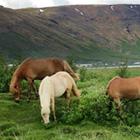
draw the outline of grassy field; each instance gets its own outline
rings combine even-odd
[[[79,104],[76,98],[72,98],[71,109],[69,110],[67,109],[66,104],[64,98],[56,98],[56,107],[57,123],[53,122],[51,117],[51,123],[47,126],[43,124],[42,119],[40,113],[40,107],[39,100],[32,99],[30,102],[27,102],[26,96],[23,96],[20,103],[15,103],[11,94],[7,93],[1,93],[0,96],[0,140],[62,140],[133,140],[140,140],[140,102],[138,101],[131,102],[129,103],[123,102],[124,110],[122,114],[124,119],[122,120],[118,117],[118,113],[113,108],[109,113],[107,107],[108,99],[105,94],[106,85],[111,78],[119,73],[119,70],[114,69],[108,70],[109,69],[104,69],[86,70],[84,69],[78,72],[81,74],[81,81],[78,81],[77,84],[80,89],[82,93],[80,102]],[[129,77],[136,76],[140,75],[140,69],[129,69],[125,74]]]

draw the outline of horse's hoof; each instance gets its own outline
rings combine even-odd
[[[56,124],[57,123],[54,122],[50,123],[44,124],[45,128],[48,129],[53,128]]]
[[[39,98],[39,96],[37,96],[36,95],[35,100],[38,100]]]
[[[30,101],[30,99],[27,99],[28,104]]]
[[[19,103],[20,97],[15,97],[15,102]]]
[[[40,97],[39,96],[39,94],[36,94],[36,98]]]
[[[19,103],[19,100],[15,100],[16,103]]]

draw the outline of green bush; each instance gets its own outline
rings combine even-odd
[[[70,109],[69,110],[63,101],[63,103],[60,101],[58,101],[56,107],[57,105],[56,112],[58,120],[64,123],[68,124],[72,124],[79,123],[83,120],[89,121],[93,121],[94,123],[98,123],[102,124],[104,123],[112,125],[112,124],[116,125],[114,124],[124,123],[130,126],[134,125],[138,125],[140,122],[140,115],[138,110],[140,105],[139,102],[137,101],[132,102],[134,103],[128,103],[124,101],[122,104],[123,104],[123,110],[120,118],[119,114],[115,108],[115,105],[113,105],[112,110],[109,110],[108,106],[109,104],[109,99],[106,95],[100,94],[99,96],[95,97],[91,96],[93,95],[86,95],[82,97],[81,96],[80,103],[76,99],[73,101],[72,101]],[[59,103],[61,102],[61,104]],[[139,104],[139,107],[138,105]]]
[[[8,66],[8,65],[1,57],[0,59],[0,92],[9,92],[9,87],[12,76],[14,72],[19,64],[19,62],[17,61],[12,64],[12,66]],[[28,89],[28,85],[27,82],[23,81],[22,81],[21,85],[22,83],[22,88],[24,89]]]
[[[81,68],[79,71],[80,77],[80,81],[84,82],[86,79],[87,69],[85,68]]]
[[[56,106],[58,106],[56,115],[57,114],[60,121],[64,123],[78,123],[82,121],[83,120],[89,120],[97,123],[101,123],[114,124],[124,123],[130,126],[133,125],[138,125],[140,122],[140,112],[139,114],[140,102],[138,101],[131,101],[129,102],[125,100],[122,100],[122,105],[123,109],[120,115],[116,110],[114,102],[113,105],[112,110],[109,110],[109,104],[110,100],[107,95],[106,97],[105,90],[106,92],[106,86],[111,76],[115,75],[115,73],[108,73],[110,72],[105,73],[101,71],[89,71],[86,69],[82,70],[81,74],[82,73],[84,73],[83,81],[79,81],[78,83],[78,87],[82,90],[81,98],[80,99],[80,103],[76,100],[73,101],[69,110],[67,108],[64,102],[60,104],[60,101],[58,101]]]
[[[0,92],[8,92],[9,90],[9,86],[11,78],[12,75],[15,67],[14,66],[12,67],[7,67],[9,66],[5,63],[2,63],[1,61],[0,68]]]
[[[68,56],[66,59],[73,70],[76,71],[77,69],[76,63],[76,59],[72,56]]]
[[[127,58],[125,61],[120,64],[119,68],[116,72],[117,75],[121,77],[128,77],[128,63]]]

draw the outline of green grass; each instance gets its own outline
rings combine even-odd
[[[140,140],[140,125],[139,114],[140,110],[139,107],[140,103],[139,101],[135,102],[136,106],[134,106],[134,114],[131,113],[132,109],[129,109],[129,112],[123,112],[124,117],[126,121],[122,121],[119,119],[114,109],[110,114],[106,114],[106,104],[105,104],[108,100],[104,97],[105,89],[108,82],[112,77],[116,75],[116,69],[112,70],[106,70],[108,69],[100,70],[85,70],[85,77],[83,77],[83,81],[79,81],[77,84],[81,91],[82,92],[80,104],[78,104],[76,98],[73,98],[70,111],[67,110],[65,100],[62,98],[56,98],[56,107],[57,123],[54,123],[51,116],[51,123],[47,126],[43,124],[42,119],[40,113],[40,107],[39,100],[32,99],[29,103],[24,95],[20,103],[15,103],[12,96],[7,93],[1,93],[0,96],[0,140],[48,140],[108,140]],[[128,74],[130,77],[139,75],[139,69],[129,69]],[[125,101],[123,106],[127,105],[131,107],[133,103],[125,104]],[[136,115],[137,118],[133,117]]]

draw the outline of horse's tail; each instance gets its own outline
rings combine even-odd
[[[76,84],[72,77],[71,76],[72,84],[72,91],[75,96],[80,97],[81,94],[79,89],[78,89]]]
[[[70,74],[75,80],[79,80],[80,79],[78,74],[75,73],[70,66],[66,60],[63,60],[64,66],[64,70]]]
[[[121,78],[118,76],[116,76],[112,78],[108,83],[106,89],[106,94],[107,96],[108,92],[111,82],[116,79]]]
[[[112,81],[121,77],[117,76],[116,76],[112,78],[108,83],[106,89],[106,95],[108,95],[108,92]],[[109,95],[108,98],[109,102],[107,108],[108,106],[108,112],[110,112],[111,111],[113,106],[112,105],[112,99]]]

